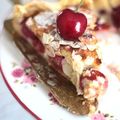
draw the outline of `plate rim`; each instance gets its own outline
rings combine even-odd
[[[12,88],[7,81],[8,81],[5,76],[5,74],[2,68],[1,62],[0,64],[0,72],[2,76],[3,80],[6,85],[8,89],[12,95],[16,100],[23,108],[24,109],[29,113],[37,120],[42,120],[39,116],[34,113],[28,106],[24,104],[16,94]]]

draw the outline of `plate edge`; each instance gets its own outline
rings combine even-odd
[[[30,110],[31,109],[27,107],[19,98],[15,93],[7,81],[7,80],[4,73],[2,69],[2,65],[0,63],[0,72],[5,83],[7,87],[13,96],[22,107],[29,113],[37,120],[43,120],[41,118],[37,116],[34,112]]]

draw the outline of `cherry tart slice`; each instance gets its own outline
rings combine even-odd
[[[83,95],[85,99],[92,100],[98,99],[104,92],[108,86],[108,82],[106,77],[99,69],[102,64],[102,61],[100,49],[98,46],[98,41],[96,37],[95,38],[95,33],[94,29],[97,18],[94,12],[85,8],[77,8],[77,12],[75,6],[71,6],[67,8],[58,7],[61,9],[52,10],[54,9],[47,4],[38,2],[40,3],[38,4],[33,2],[26,5],[21,6],[19,5],[15,6],[15,8],[13,18],[13,24],[14,28],[18,34],[24,38],[36,51],[38,53],[44,58],[51,67],[62,75],[74,85],[76,89],[77,93],[77,95]]]

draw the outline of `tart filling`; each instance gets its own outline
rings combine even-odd
[[[83,34],[76,40],[68,40],[63,38],[60,34],[57,27],[57,23],[56,22],[58,17],[61,12],[62,11],[41,11],[36,13],[38,14],[30,15],[32,16],[22,18],[17,24],[18,26],[14,28],[19,32],[19,34],[25,38],[48,63],[48,64],[61,74],[66,77],[69,81],[71,81],[76,88],[77,94],[79,95],[83,95],[85,99],[94,100],[103,94],[106,89],[108,85],[108,82],[104,74],[99,71],[99,68],[102,63],[102,60],[100,50],[97,44],[98,44],[98,40],[95,36],[94,29],[97,18],[95,14],[89,10],[83,9],[85,8],[80,8],[77,13],[81,13],[85,15],[87,20],[87,26]]]

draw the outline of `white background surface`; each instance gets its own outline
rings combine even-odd
[[[2,77],[0,73],[0,120],[35,120],[27,111],[26,112],[22,106],[21,108],[21,105],[17,102],[8,89],[5,83],[4,82],[3,78]],[[4,19],[10,12],[12,8],[11,9],[12,5],[10,1],[12,0],[0,0],[0,35],[1,37],[1,33],[3,25],[2,22],[3,24]]]

